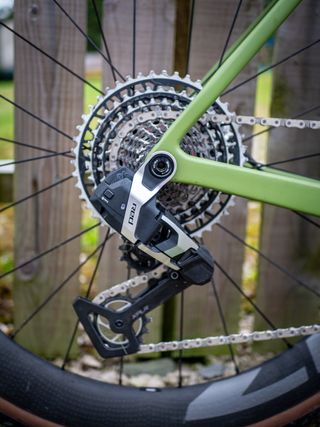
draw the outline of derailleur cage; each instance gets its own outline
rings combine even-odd
[[[120,311],[113,311],[101,305],[94,303],[83,297],[78,297],[74,303],[74,307],[79,319],[90,338],[94,346],[100,355],[105,358],[122,356],[138,352],[141,342],[141,338],[136,336],[133,326],[135,321],[165,302],[170,298],[190,286],[193,283],[183,278],[183,275],[176,271],[172,270],[168,270],[161,279],[154,282],[149,287],[134,298],[132,304],[128,307]],[[94,319],[98,316],[104,318],[108,324],[110,329],[116,334],[122,334],[124,343],[120,345],[112,345],[104,339],[99,332]]]

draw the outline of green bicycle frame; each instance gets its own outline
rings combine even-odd
[[[239,73],[302,0],[274,0],[227,53],[224,61],[219,68],[215,66],[204,78],[204,87],[189,105],[169,128],[155,147],[151,150],[150,155],[157,151],[166,151],[171,153],[177,161],[177,170],[173,180],[181,183],[198,185],[204,187],[213,188],[228,193],[263,202],[320,216],[320,185],[319,181],[284,172],[271,168],[254,169],[250,167],[241,167],[216,161],[191,156],[182,151],[179,144],[185,135],[197,120],[201,117]]]

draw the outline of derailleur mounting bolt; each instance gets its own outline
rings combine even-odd
[[[160,154],[155,156],[154,156],[151,162],[150,163],[150,167],[151,173],[155,176],[159,178],[165,178],[171,174],[174,168],[174,164],[172,159],[168,156],[165,154]]]

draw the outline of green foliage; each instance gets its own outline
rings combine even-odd
[[[97,99],[98,93],[93,89],[87,85],[85,85],[84,88],[84,111],[87,112],[88,110],[88,106],[91,105],[95,105],[97,101]],[[93,76],[88,78],[89,82],[98,88],[101,88],[101,80],[99,76]]]
[[[81,236],[81,243],[82,251],[87,254],[93,251],[97,245],[98,235],[98,228],[95,228]],[[82,229],[85,229],[90,227],[94,225],[97,221],[97,219],[92,217],[91,212],[89,209],[84,209],[82,213]]]
[[[94,42],[99,48],[101,45],[101,40],[100,31],[94,9],[92,0],[88,0],[88,27],[87,31],[89,36]],[[96,0],[96,3],[100,18],[100,19],[102,23],[102,16],[103,0]],[[90,51],[95,51],[95,49],[88,41],[87,43],[87,50]]]
[[[82,236],[81,243],[82,251],[87,254],[93,251],[97,245],[98,237],[98,229],[94,229],[87,233]],[[84,111],[87,112],[88,110],[88,105],[92,105],[96,104],[97,92],[87,85],[84,85]],[[82,227],[83,229],[87,228],[96,223],[96,219],[94,219],[88,209],[84,208],[82,216]],[[89,78],[90,83],[100,88],[101,84],[101,80],[98,76],[93,77]]]
[[[286,82],[285,81],[278,78],[275,83],[273,89],[273,96],[272,109],[271,111],[272,117],[285,117],[288,115],[287,110],[287,104],[289,97],[289,92],[290,92]]]
[[[14,110],[13,106],[4,100],[0,98],[0,122],[1,126],[0,131],[0,136],[4,138],[13,139],[14,129]],[[13,145],[0,140],[0,159],[13,159]],[[0,81],[0,93],[4,96],[13,99],[13,95],[14,89],[12,81]]]

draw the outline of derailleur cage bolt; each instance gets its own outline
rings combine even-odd
[[[171,279],[176,280],[179,278],[179,274],[175,271],[172,271],[170,275]]]
[[[114,323],[117,328],[121,328],[125,325],[124,324],[123,320],[119,319],[117,319]]]
[[[173,161],[168,155],[164,154],[160,154],[155,156],[154,156],[151,162],[150,163],[150,170],[153,175],[159,178],[165,178],[169,176],[172,172],[174,168],[174,164]]]

